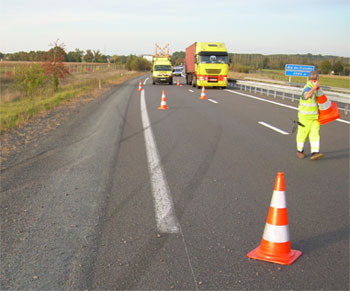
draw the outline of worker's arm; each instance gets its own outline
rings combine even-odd
[[[305,100],[306,100],[312,97],[314,93],[318,88],[319,90],[319,84],[317,80],[315,83],[314,81],[314,85],[313,88],[311,88],[308,90],[307,91],[305,90],[303,95]]]

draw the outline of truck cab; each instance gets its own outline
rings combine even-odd
[[[227,51],[224,43],[211,43],[197,42],[186,49],[186,83],[195,87],[217,87],[226,88],[228,83],[229,60]]]

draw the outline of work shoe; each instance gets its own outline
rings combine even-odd
[[[304,152],[297,151],[297,156],[300,160],[301,159],[305,158],[305,156]]]
[[[323,158],[325,156],[321,153],[317,152],[318,153],[312,153],[310,160],[311,158],[311,160],[315,160]]]

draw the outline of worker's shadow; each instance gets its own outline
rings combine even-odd
[[[342,241],[349,240],[349,228],[350,227],[346,226],[330,232],[320,234],[313,237],[308,238],[294,242],[293,244],[293,248],[299,249],[305,253],[305,254],[310,253],[318,249],[320,249],[328,246],[329,245]]]
[[[341,150],[333,151],[324,152],[324,156],[325,155],[323,159],[326,160],[330,160],[345,159],[350,157],[350,154],[349,149],[345,149]]]

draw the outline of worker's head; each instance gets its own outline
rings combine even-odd
[[[317,81],[319,79],[319,75],[318,71],[311,71],[309,76],[309,80],[313,81]]]

